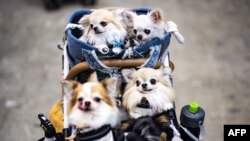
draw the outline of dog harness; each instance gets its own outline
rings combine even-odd
[[[112,130],[111,125],[107,124],[109,125],[105,125],[96,130],[92,130],[85,133],[80,133],[80,132],[77,134],[76,139],[78,141],[91,141],[100,139],[104,137],[109,133],[113,131]]]

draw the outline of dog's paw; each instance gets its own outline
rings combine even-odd
[[[83,35],[83,38],[80,38],[85,42],[86,42],[91,45],[95,45],[96,44],[95,40],[92,39],[94,38],[88,37],[84,37]]]
[[[164,110],[169,110],[174,108],[172,103],[167,103],[166,105],[165,103]]]
[[[181,33],[177,31],[176,31],[172,33],[174,34],[174,35],[180,44],[183,44],[185,41],[185,39]]]
[[[116,47],[112,49],[112,52],[116,54],[118,54],[123,50],[121,49],[122,48]]]

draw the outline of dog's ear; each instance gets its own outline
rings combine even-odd
[[[164,112],[154,115],[152,118],[155,123],[159,125],[164,129],[166,129],[170,124],[169,116],[168,116],[167,112],[164,111]]]
[[[162,78],[164,79],[160,79],[161,82],[167,86],[172,87],[172,79],[171,81],[172,77],[172,71],[170,67],[166,66],[164,66],[162,65],[158,70],[159,75],[158,73],[158,75]]]
[[[163,66],[163,65],[158,69],[161,75],[172,75],[172,69],[170,67],[166,66]]]
[[[128,28],[132,28],[133,26],[133,22],[135,14],[135,13],[129,10],[125,10],[120,14],[122,14],[123,20],[123,21]]]
[[[158,22],[163,21],[163,16],[161,10],[157,9],[153,10],[149,13],[149,15],[154,23],[160,23]]]
[[[62,81],[63,94],[67,96],[66,97],[68,98],[68,100],[72,99],[73,95],[72,97],[73,93],[73,90],[77,87],[79,83],[76,81],[71,81],[66,80]]]
[[[116,77],[110,77],[112,78],[105,79],[101,82],[103,86],[107,89],[108,93],[109,94],[110,94],[115,97],[119,96],[120,92],[118,84],[118,78]]]
[[[132,78],[133,73],[136,71],[134,68],[129,68],[131,69],[122,69],[121,72],[125,80],[125,82],[129,82]]]
[[[133,119],[129,119],[121,121],[121,124],[119,129],[124,132],[132,131],[133,127],[135,123],[135,120]]]
[[[86,28],[89,24],[89,15],[86,15],[82,17],[78,22],[79,24],[84,25],[82,26]]]
[[[97,73],[95,72],[93,72],[90,76],[88,80],[90,82],[100,82],[98,80]]]
[[[164,73],[171,74],[173,71],[171,67],[172,66],[167,66],[161,65],[161,67],[159,69],[163,71]]]

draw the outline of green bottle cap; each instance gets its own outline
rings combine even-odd
[[[189,105],[189,111],[192,113],[197,113],[199,110],[199,104],[196,102],[191,102]]]

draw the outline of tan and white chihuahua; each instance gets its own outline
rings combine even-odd
[[[107,9],[103,8],[103,9],[94,10],[91,14],[83,16],[79,21],[79,22],[82,26],[83,24],[84,30],[83,36],[79,39],[90,44],[97,48],[101,53],[105,54],[109,52],[109,46],[113,46],[112,51],[115,53],[119,53],[121,50],[120,46],[124,45],[125,36],[126,38],[127,34],[126,26],[123,21],[123,12],[122,14],[123,9]]]
[[[170,75],[170,69],[161,67],[160,69],[146,68],[142,68],[136,71],[137,70],[131,69],[126,69],[122,70],[122,73],[125,79],[128,83],[125,89],[124,95],[123,96],[123,100],[122,104],[124,108],[128,110],[129,114],[129,116],[136,119],[142,116],[150,116],[172,108],[174,107],[175,95],[174,91],[171,84]]]
[[[111,78],[101,81],[103,82],[98,82],[97,78],[96,73],[93,73],[90,78],[88,82],[81,84],[75,81],[63,81],[63,86],[64,94],[70,99],[68,109],[69,113],[68,114],[69,124],[76,127],[77,131],[84,133],[91,131],[96,130],[106,125],[111,125],[112,128],[117,125],[119,121],[119,111],[116,105],[115,98],[114,94],[116,93],[115,86],[117,82],[117,78]],[[113,141],[113,135],[111,131],[107,135],[98,140],[102,141],[106,140]],[[76,133],[71,136],[72,137],[66,138],[69,140],[74,140]]]

